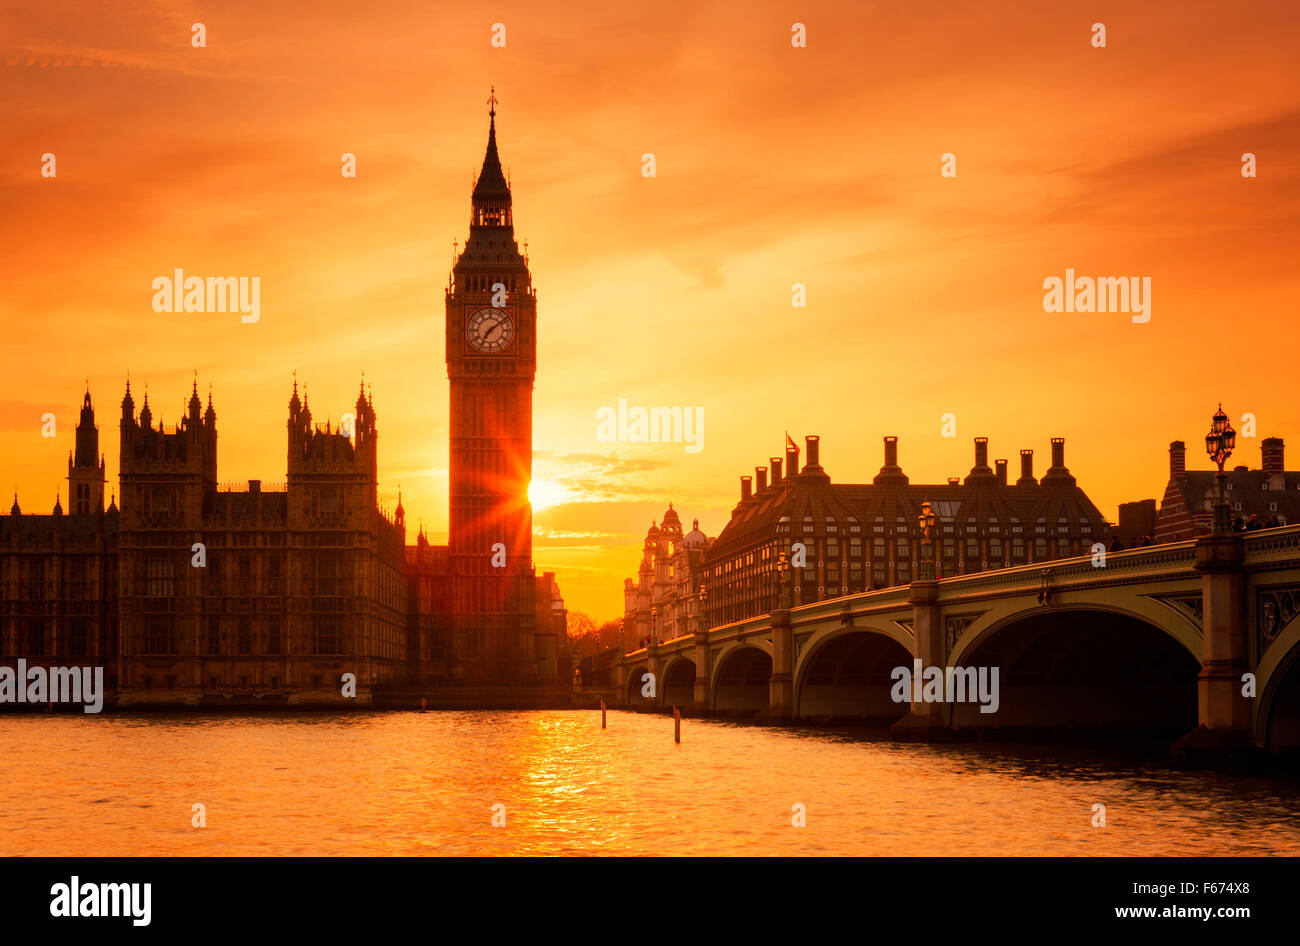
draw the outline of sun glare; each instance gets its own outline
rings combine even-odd
[[[527,494],[535,512],[568,502],[570,498],[566,489],[555,481],[546,479],[535,479],[530,482]]]

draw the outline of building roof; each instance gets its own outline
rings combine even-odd
[[[1284,517],[1288,523],[1300,522],[1300,472],[1267,473],[1262,470],[1238,470],[1224,471],[1228,500],[1234,507],[1234,515],[1247,519],[1254,513],[1262,521],[1273,515]],[[1180,495],[1185,509],[1190,513],[1212,513],[1212,505],[1217,495],[1217,473],[1213,471],[1187,471],[1184,475],[1171,478],[1169,488],[1177,490]],[[1269,509],[1276,504],[1277,510]]]
[[[991,470],[990,475],[968,477],[964,483],[916,484],[901,476],[878,477],[873,484],[835,484],[820,476],[795,475],[738,503],[731,520],[710,547],[709,560],[724,559],[787,535],[807,531],[824,532],[827,521],[835,522],[841,535],[845,524],[855,520],[863,525],[863,535],[874,534],[871,527],[883,522],[891,535],[901,525],[909,535],[918,530],[917,517],[923,502],[929,499],[940,522],[978,524],[982,533],[993,519],[1004,525],[1013,520],[1029,526],[1040,521],[1054,527],[1063,517],[1075,533],[1083,520],[1095,534],[1102,534],[1109,523],[1072,478],[1030,486],[1004,485]],[[779,527],[787,522],[791,528],[783,532]],[[804,529],[803,524],[812,524],[813,530]]]

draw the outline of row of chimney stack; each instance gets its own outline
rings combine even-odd
[[[1284,439],[1276,437],[1269,437],[1261,440],[1261,471],[1267,474],[1281,474],[1285,472],[1284,449]],[[1180,440],[1171,442],[1169,447],[1170,459],[1170,478],[1180,478],[1186,475],[1186,443]],[[1248,467],[1237,467],[1242,470]]]
[[[755,467],[755,477],[740,476],[742,502],[782,482],[783,465],[781,457],[773,457],[769,459],[771,475],[770,484],[768,477],[769,467]],[[988,467],[988,437],[979,437],[974,439],[975,451],[975,465],[971,472],[975,477],[990,474],[1002,485],[1008,485],[1008,459],[997,459],[993,470]],[[884,464],[881,473],[902,473],[898,463],[897,436],[885,436],[884,441]],[[819,463],[819,435],[808,435],[805,439],[808,460],[801,473],[822,473]],[[1033,470],[1033,449],[1021,449],[1021,472],[1016,486],[1037,485]],[[1065,473],[1064,450],[1064,437],[1051,439],[1052,464],[1049,473]],[[788,443],[785,460],[786,476],[793,476],[799,468],[800,450],[792,443]],[[1171,468],[1176,464],[1182,469],[1184,444],[1176,441],[1171,447]],[[1276,440],[1276,464],[1281,470],[1281,440]],[[1276,438],[1265,441],[1266,469],[1269,459],[1269,446]],[[948,477],[948,485],[959,485],[960,477]]]
[[[755,467],[755,477],[741,476],[741,501],[750,499],[756,492],[760,493],[771,487],[776,487],[782,482],[783,470],[790,471],[784,475],[793,476],[798,472],[809,473],[822,471],[819,464],[819,435],[809,435],[805,438],[807,458],[807,463],[800,472],[799,466],[800,450],[793,442],[788,442],[784,461],[779,457],[769,457],[771,477],[770,485],[768,479],[769,467]],[[757,491],[753,487],[756,482]]]

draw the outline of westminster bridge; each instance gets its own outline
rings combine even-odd
[[[1174,745],[1175,756],[1216,758],[1242,750],[1300,747],[1300,526],[1200,539],[963,575],[828,599],[710,628],[622,655],[615,664],[615,702],[625,706],[680,708],[689,713],[752,716],[770,722],[849,720],[889,723],[895,737],[926,739],[1063,729],[1137,730],[1185,736]],[[920,690],[893,689],[895,667],[913,668],[918,659],[924,667],[999,668],[1000,700],[993,714],[974,702],[925,701]]]

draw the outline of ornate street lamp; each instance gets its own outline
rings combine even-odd
[[[918,523],[922,536],[922,553],[919,579],[925,581],[931,581],[935,579],[935,564],[934,559],[933,536],[936,518],[931,505],[927,498],[923,503],[918,518]]]
[[[706,583],[702,581],[699,587],[698,595],[699,601],[699,624],[698,626],[700,630],[707,630],[709,626],[707,618],[707,611],[708,591]]]
[[[658,621],[658,607],[654,606],[651,610],[651,623],[649,644],[653,645],[658,643],[657,639],[658,633],[657,623]]]
[[[779,590],[778,599],[778,609],[787,611],[790,607],[790,566],[785,553],[781,552],[773,566],[778,583]]]
[[[1234,450],[1236,433],[1220,403],[1217,412],[1213,415],[1211,428],[1205,439],[1207,456],[1217,465],[1217,500],[1214,513],[1213,534],[1226,534],[1231,532],[1231,512],[1226,496],[1224,466]]]

